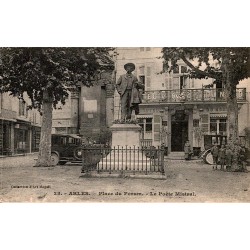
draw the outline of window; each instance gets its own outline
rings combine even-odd
[[[149,51],[151,51],[151,48],[149,47],[140,47],[140,52]]]
[[[75,139],[71,137],[68,138],[68,143],[71,144],[76,144],[75,141]]]
[[[139,81],[143,84],[145,84],[145,76],[144,75],[142,76],[143,75],[139,76]]]
[[[226,119],[220,119],[219,122],[219,133],[223,132],[221,133],[226,132],[227,128],[226,130],[227,126]]]
[[[221,119],[211,118],[210,121],[210,133],[223,134],[225,134],[227,130],[227,122],[225,118]]]
[[[173,77],[172,84],[172,89],[180,89],[180,78],[178,77]]]
[[[142,127],[142,131],[149,132],[147,133],[152,132],[152,118],[139,118],[138,121],[139,121],[138,124]]]
[[[192,84],[192,88],[194,88],[194,79],[191,80]]]
[[[151,76],[151,67],[147,67],[147,76]]]
[[[180,76],[180,89],[184,89],[183,88],[185,84],[184,83],[184,76]]]
[[[139,73],[138,77],[140,82],[143,84],[145,84],[145,66],[143,65],[141,66],[139,66]]]
[[[25,101],[24,101],[21,99],[19,99],[19,116],[25,116],[26,114],[25,110],[26,112],[26,105]]]
[[[178,74],[179,72],[179,67],[177,67],[173,69],[173,72],[174,74]]]
[[[217,133],[217,120],[215,119],[210,119],[210,132],[215,133]]]
[[[60,140],[60,144],[63,145],[67,145],[67,137],[61,137]]]
[[[150,90],[151,86],[151,66],[147,66],[146,69],[146,86],[147,90]]]
[[[181,66],[181,73],[187,73],[187,67],[185,66]]]
[[[144,119],[142,118],[138,118],[138,125],[141,126],[142,130],[144,126]]]
[[[172,89],[172,78],[169,78],[169,89]]]
[[[147,77],[147,84],[146,85],[147,89],[150,89],[151,83],[151,81],[150,77]]]
[[[140,66],[139,69],[139,75],[145,75],[145,66]]]
[[[146,124],[145,131],[148,132],[152,132],[152,118],[146,118]]]
[[[152,128],[153,130],[152,122],[152,118],[138,118],[138,123],[141,127],[142,128],[141,133],[142,131],[141,135],[141,139],[147,139],[151,140],[152,138]]]
[[[193,122],[193,127],[199,127],[199,119],[194,119]]]

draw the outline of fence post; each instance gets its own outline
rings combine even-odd
[[[160,152],[161,162],[161,169],[162,167],[161,172],[163,176],[165,172],[164,167],[164,154],[165,148],[164,144],[162,144],[160,149],[161,153]]]

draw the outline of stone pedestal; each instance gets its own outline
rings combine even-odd
[[[153,167],[152,160],[146,157],[145,152],[142,152],[140,144],[140,135],[141,127],[136,124],[115,124],[111,127],[112,135],[112,141],[111,152],[104,158],[100,161],[98,169],[101,171],[104,170],[132,171],[151,171]]]
[[[139,147],[140,147],[140,134],[141,128],[139,125],[135,124],[115,124],[110,128],[112,132],[112,147],[123,146],[134,147],[132,146]]]

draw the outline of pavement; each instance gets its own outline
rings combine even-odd
[[[240,203],[250,202],[250,173],[214,171],[211,165],[207,165],[200,159],[190,161],[165,159],[165,174],[164,178],[143,178],[131,177],[119,176],[111,178],[108,174],[104,179],[98,176],[82,178],[81,169],[81,164],[70,164],[46,168],[34,167],[36,154],[30,155],[0,158],[0,202],[91,202],[189,202],[193,203],[208,202],[242,202]]]

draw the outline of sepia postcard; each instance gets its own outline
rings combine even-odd
[[[203,249],[249,249],[249,230],[250,174],[250,83],[249,24],[249,9],[246,3],[236,3],[212,2],[203,4],[196,1],[166,1],[144,2],[128,1],[118,4],[113,1],[63,2],[44,1],[39,4],[29,1],[7,1],[1,4],[0,91],[0,230],[2,249],[101,249]]]
[[[2,48],[1,55],[2,70],[0,104],[0,202],[7,202],[148,202],[164,202],[168,203],[185,202],[193,203],[208,202],[237,202],[245,203],[250,201],[250,177],[249,173],[250,153],[250,105],[249,48],[196,48],[127,47],[105,48],[28,48]],[[46,163],[46,131],[52,131],[51,140],[51,161]],[[240,66],[237,72],[237,86],[224,77],[232,67]],[[56,101],[52,114],[52,121],[48,118],[50,110],[42,98],[47,94],[51,99],[50,107]],[[49,79],[45,89],[40,80],[45,75]],[[24,68],[22,78],[18,75],[20,64]],[[44,56],[43,61],[37,62],[39,52]],[[198,59],[206,56],[208,60],[199,64]],[[79,72],[72,70],[73,60],[77,69],[79,65]],[[91,66],[95,66],[97,71],[90,73]],[[67,78],[71,84],[60,84]],[[78,51],[82,56],[78,60],[77,56]],[[220,53],[224,49],[224,58]],[[30,85],[24,85],[26,80]],[[39,108],[33,108],[36,103]],[[14,59],[8,61],[9,56]],[[234,58],[234,62],[228,60]]]

